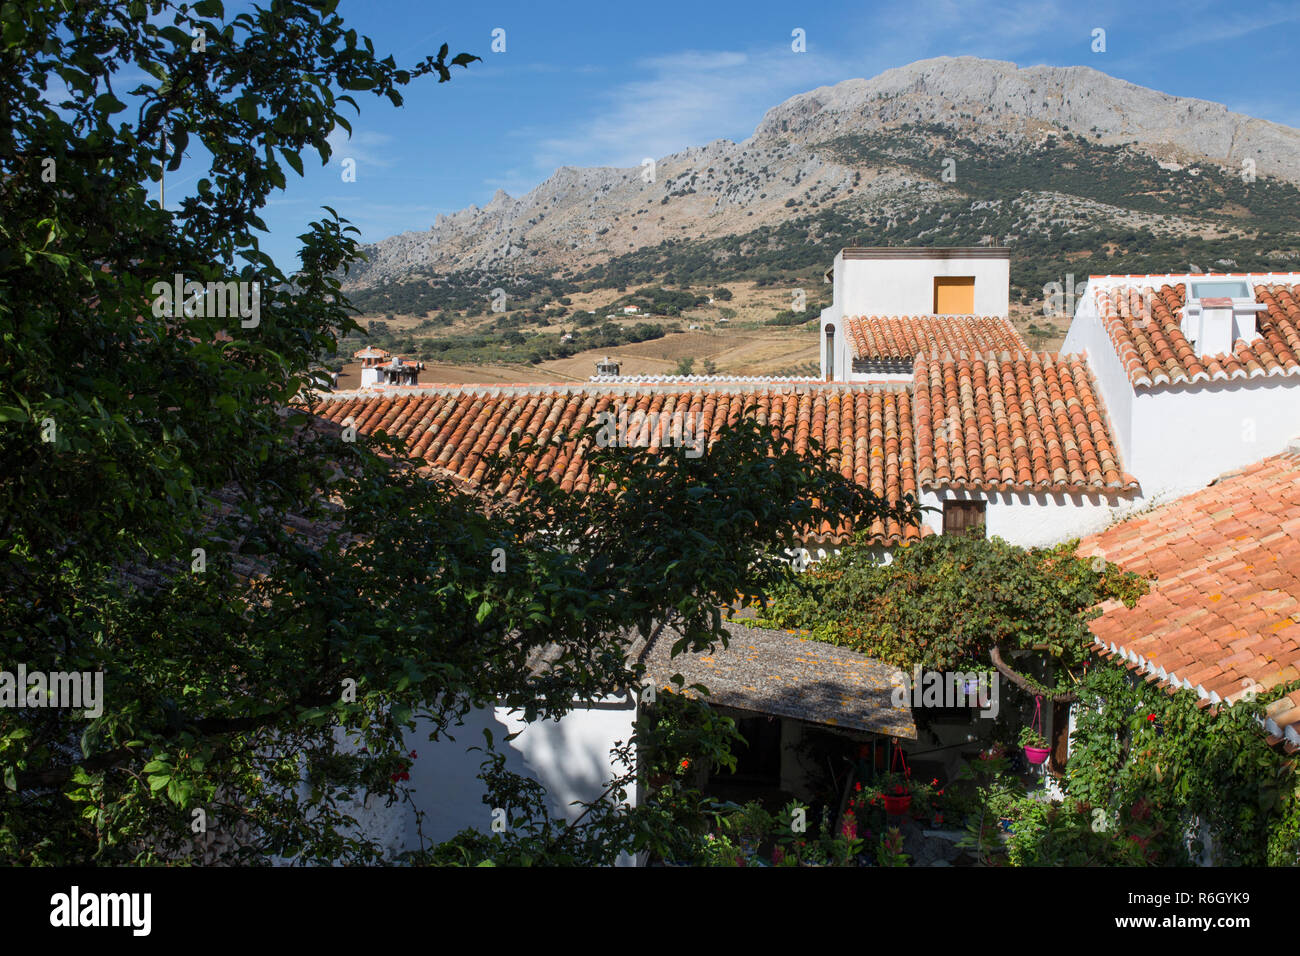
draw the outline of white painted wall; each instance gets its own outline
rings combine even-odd
[[[1084,354],[1110,421],[1112,434],[1117,444],[1123,468],[1136,475],[1131,466],[1133,455],[1133,412],[1134,390],[1125,370],[1101,321],[1090,284],[1085,284],[1078,307],[1060,351],[1064,354]]]
[[[1133,405],[1133,454],[1127,458],[1129,470],[1138,478],[1145,498],[1199,489],[1221,474],[1281,452],[1289,439],[1300,433],[1300,379],[1284,377],[1214,383],[1200,383],[1193,388],[1164,387],[1137,392]]]
[[[625,770],[611,765],[611,751],[617,742],[627,742],[632,735],[636,716],[636,703],[631,697],[609,698],[601,705],[572,712],[558,721],[539,721],[527,725],[520,714],[498,707],[495,715],[511,732],[523,731],[509,746],[518,752],[533,776],[547,788],[555,814],[573,820],[582,813],[582,808],[573,806],[574,801],[594,799],[604,790],[612,776]]]
[[[469,749],[484,746],[484,728],[491,731],[497,749],[507,755],[507,769],[545,785],[556,817],[573,820],[583,811],[572,802],[598,798],[612,776],[623,771],[611,765],[611,751],[616,742],[631,738],[636,710],[629,698],[612,698],[599,706],[574,710],[562,718],[525,724],[521,715],[504,707],[476,708],[466,716],[464,725],[453,729],[455,738],[429,742],[430,723],[421,719],[416,730],[406,735],[405,749],[417,751],[407,783],[416,806],[425,813],[422,827],[425,846],[447,840],[466,828],[490,831],[493,809],[483,802],[485,786],[478,776],[485,754]],[[403,801],[388,807],[373,799],[365,806],[354,809],[365,834],[384,843],[390,854],[421,848],[415,808]],[[507,742],[506,735],[521,730],[520,736]],[[619,865],[631,864],[630,857]]]
[[[978,315],[1007,315],[1009,302],[1009,258],[881,258],[845,259],[842,251],[835,258],[833,286],[833,307],[838,315],[917,315],[932,314],[934,303],[933,279],[939,276],[975,276],[974,313]]]
[[[942,505],[945,500],[986,502],[986,533],[988,537],[999,537],[1011,544],[1023,547],[1048,546],[1100,530],[1107,526],[1120,510],[1133,507],[1135,502],[1129,499],[1112,499],[1100,495],[997,492],[970,492],[952,489],[922,491],[921,504],[938,510],[924,512],[924,522],[937,533],[942,533],[943,523]]]

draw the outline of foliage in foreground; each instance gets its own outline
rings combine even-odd
[[[436,738],[473,707],[506,703],[533,717],[553,716],[640,681],[626,654],[629,633],[664,628],[683,650],[724,639],[719,611],[743,585],[773,581],[779,566],[767,557],[799,526],[847,514],[878,515],[880,502],[751,422],[724,431],[701,457],[598,448],[587,459],[599,489],[567,492],[548,481],[519,481],[520,499],[485,511],[481,500],[421,475],[382,434],[356,439],[296,409],[317,382],[314,360],[356,328],[339,280],[359,256],[353,233],[332,211],[302,236],[301,269],[289,275],[259,249],[260,210],[310,152],[328,162],[330,137],[359,92],[401,103],[400,87],[475,59],[446,49],[404,70],[334,15],[335,0],[282,0],[226,20],[217,0],[91,5],[31,0],[6,4],[0,43],[0,236],[0,659],[45,672],[103,673],[103,713],[35,706],[0,709],[0,861],[19,864],[198,862],[203,828],[233,837],[228,861],[372,862],[381,850],[352,826],[362,798],[395,799],[418,717]],[[197,306],[153,309],[154,282],[258,282],[261,316],[237,316]],[[210,154],[208,173],[175,208],[159,209],[142,186],[177,166],[191,138]]]

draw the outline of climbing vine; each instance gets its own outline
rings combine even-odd
[[[1071,695],[1093,642],[1087,626],[1105,600],[1119,600],[1130,606],[1148,589],[1144,579],[1101,560],[1077,557],[1074,540],[1051,548],[1020,548],[997,538],[944,535],[930,536],[897,549],[891,564],[883,566],[864,543],[852,543],[804,575],[793,575],[773,592],[770,604],[761,612],[764,622],[780,628],[805,628],[817,639],[845,646],[896,666],[946,670],[997,667],[1004,675],[1031,693]]]
[[[1191,855],[1199,857],[1209,834],[1211,856],[1218,865],[1300,865],[1300,797],[1295,760],[1269,745],[1260,722],[1265,705],[1300,686],[1299,682],[1275,688],[1255,698],[1217,709],[1197,707],[1198,697],[1188,690],[1170,694],[1159,685],[1149,684],[1118,667],[1104,665],[1092,669],[1083,682],[1066,782],[1067,794],[1092,809],[1097,828],[1110,827],[1137,808],[1174,837],[1186,840]]]

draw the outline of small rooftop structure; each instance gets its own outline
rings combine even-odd
[[[354,360],[360,360],[363,368],[370,368],[383,363],[391,357],[390,353],[383,349],[372,346],[367,346],[355,352],[353,355]]]
[[[361,375],[361,387],[392,386],[417,386],[419,374],[424,368],[424,363],[405,359],[400,356],[393,356],[387,364],[376,363],[363,367]]]

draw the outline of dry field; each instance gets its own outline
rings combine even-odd
[[[818,358],[816,329],[724,330],[672,333],[660,339],[624,345],[605,350],[588,350],[567,358],[535,364],[503,364],[461,365],[427,362],[421,382],[491,384],[581,382],[595,374],[595,363],[608,355],[619,360],[622,375],[673,375],[681,358],[695,358],[695,374],[703,374],[702,360],[711,359],[717,367],[717,373],[743,376],[776,375],[816,375]],[[360,363],[346,364],[339,378],[339,389],[356,388],[359,384]]]
[[[703,360],[712,360],[718,374],[745,376],[814,376],[818,374],[819,344],[817,326],[740,329],[740,323],[763,322],[792,305],[790,288],[756,287],[752,282],[726,283],[734,298],[692,310],[679,317],[620,316],[614,321],[621,326],[644,322],[674,326],[685,330],[659,339],[623,345],[606,350],[588,350],[564,359],[550,360],[537,365],[509,363],[471,364],[428,363],[420,381],[456,384],[493,384],[585,382],[595,373],[595,362],[607,356],[619,360],[622,375],[673,375],[681,358],[695,359],[694,373],[704,374]],[[1011,319],[1024,338],[1040,350],[1058,350],[1068,328],[1069,318],[1049,319],[1041,315],[1041,307],[1011,304]],[[622,294],[611,288],[570,295],[573,311],[595,311],[602,316]],[[458,317],[452,326],[437,330],[437,335],[466,334],[493,320],[494,316]],[[359,384],[359,363],[349,363],[340,375],[339,389],[354,388]],[[805,289],[809,317],[817,314],[826,289],[809,287]],[[399,315],[387,322],[394,331],[411,329],[425,317]],[[1055,334],[1036,346],[1025,331],[1030,324],[1053,329]],[[562,320],[551,326],[537,328],[553,334],[566,328]],[[723,307],[734,311],[734,319],[719,325]],[[692,324],[701,326],[696,330],[686,330]]]

